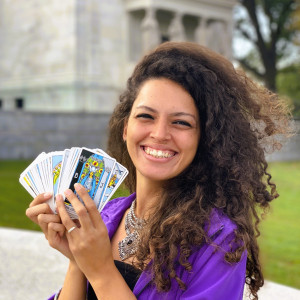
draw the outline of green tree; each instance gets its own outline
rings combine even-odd
[[[299,45],[300,45],[300,0],[298,0],[296,3],[296,8],[292,16],[292,27],[297,33],[295,37],[294,42]]]
[[[273,91],[277,91],[277,78],[280,63],[287,59],[293,50],[293,41],[298,30],[297,26],[293,26],[293,15],[297,6],[296,0],[239,0],[240,6],[246,13],[239,16],[236,21],[236,28],[238,32],[245,39],[251,42],[253,48],[246,56],[237,58],[243,68],[251,73],[260,80],[264,81],[265,85]]]

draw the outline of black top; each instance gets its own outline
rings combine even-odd
[[[135,285],[138,279],[141,274],[141,270],[137,269],[130,264],[122,262],[123,261],[114,260],[115,264],[117,268],[123,277],[130,289],[133,291]],[[94,291],[92,287],[89,282],[88,287],[87,298],[88,300],[92,300],[97,299],[97,298]]]

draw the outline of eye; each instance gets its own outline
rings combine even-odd
[[[190,123],[186,121],[182,120],[177,120],[173,122],[173,124],[180,125],[188,127],[192,127]]]
[[[152,115],[145,113],[140,113],[142,114],[138,114],[136,117],[136,118],[147,119],[154,119]]]

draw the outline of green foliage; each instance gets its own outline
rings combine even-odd
[[[300,161],[296,162],[278,162],[270,164],[270,168],[274,181],[277,185],[280,197],[272,202],[271,209],[265,220],[261,223],[261,234],[259,241],[261,248],[263,267],[266,279],[295,287],[300,289],[300,259],[299,255],[300,249],[300,232],[299,228],[300,194],[299,180],[300,176]],[[32,199],[25,189],[19,184],[18,179],[20,174],[30,162],[28,161],[0,161],[0,187],[1,191],[0,208],[1,213],[0,226],[26,229],[35,230],[39,230],[38,226],[32,223],[25,215],[25,211]],[[113,197],[118,197],[128,195],[128,191],[121,186]]]
[[[300,63],[299,65],[295,65],[285,68],[281,70],[280,71],[277,77],[277,82],[278,92],[283,95],[289,97],[294,106],[293,109],[293,115],[297,117],[300,117]]]

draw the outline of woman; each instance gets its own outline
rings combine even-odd
[[[45,202],[51,195],[40,195],[34,199],[27,211],[27,216],[40,225],[50,245],[70,259],[69,267],[59,299],[96,299],[192,299],[242,299],[244,283],[248,284],[252,297],[257,300],[257,291],[264,283],[259,260],[259,250],[257,242],[259,217],[256,208],[269,208],[269,202],[278,196],[275,185],[271,183],[264,154],[265,147],[279,147],[273,135],[287,133],[288,116],[286,107],[270,92],[256,85],[244,75],[235,71],[231,63],[219,55],[197,44],[168,42],[161,45],[138,63],[111,118],[108,147],[110,154],[130,171],[125,183],[132,196],[112,200],[105,207],[100,216],[93,202],[81,185],[76,184],[75,189],[84,202],[85,207],[69,189],[65,193],[79,216],[79,222],[72,221],[67,214],[61,196],[57,197],[58,215],[54,215]]]

